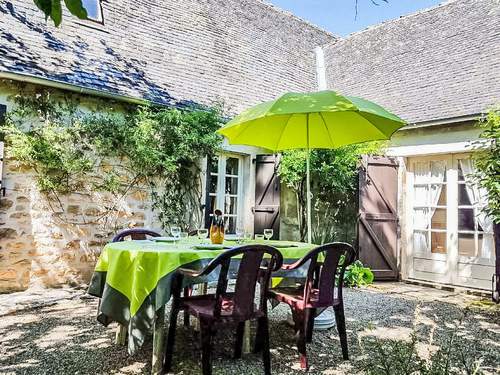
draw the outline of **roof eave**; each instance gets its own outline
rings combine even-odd
[[[437,119],[412,123],[400,129],[400,131],[416,129],[442,125],[456,124],[457,123],[472,122],[480,120],[483,114],[479,113],[465,115],[439,119]]]
[[[38,77],[30,74],[20,73],[14,72],[0,71],[0,79],[6,79],[40,85],[87,95],[104,98],[135,104],[148,104],[153,102],[145,99],[114,93],[107,91],[103,91],[69,83],[56,80]]]

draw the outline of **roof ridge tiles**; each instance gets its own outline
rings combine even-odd
[[[387,25],[401,21],[401,20],[411,18],[426,13],[430,12],[435,11],[456,2],[460,1],[462,0],[444,0],[444,1],[436,5],[421,9],[417,11],[391,19],[389,19],[367,27],[361,30],[353,32],[342,38],[339,40],[347,40],[357,35],[372,31]]]

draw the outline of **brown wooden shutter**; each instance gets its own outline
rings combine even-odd
[[[397,250],[398,232],[397,198],[398,180],[398,164],[395,159],[387,157],[364,157],[359,176],[359,210],[358,239],[359,257],[362,262],[373,270],[376,280],[398,280]]]
[[[256,162],[255,195],[254,220],[254,233],[262,233],[267,228],[272,228],[274,233],[273,239],[279,239],[280,222],[279,218],[280,210],[280,181],[277,172],[279,157],[272,155],[257,155]]]

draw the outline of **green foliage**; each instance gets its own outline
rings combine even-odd
[[[313,241],[318,244],[341,239],[351,241],[356,220],[356,200],[358,165],[361,155],[368,154],[379,154],[384,146],[384,142],[368,142],[368,143],[352,145],[330,150],[311,150],[311,187],[313,194]],[[298,208],[297,214],[299,223],[300,236],[303,241],[307,234],[306,221],[306,150],[292,150],[284,152],[280,162],[279,173],[282,182],[295,192]]]
[[[417,333],[413,333],[410,341],[386,340],[374,339],[365,344],[365,349],[369,354],[367,362],[365,365],[365,372],[370,375],[439,375],[464,374],[477,375],[485,373],[481,366],[481,360],[477,357],[471,356],[470,349],[461,344],[457,344],[455,339],[457,330],[448,336],[446,343],[438,348],[435,352],[431,353],[428,358],[422,358],[419,354]]]
[[[60,25],[62,21],[62,9],[61,0],[34,0],[35,5],[44,13],[46,19],[51,18],[54,23],[56,27]],[[87,10],[83,7],[82,0],[64,0],[65,5],[71,14],[81,19],[87,19]]]
[[[477,151],[473,157],[476,169],[475,180],[488,192],[488,205],[485,210],[495,223],[500,224],[500,108],[494,108],[480,121],[479,125],[483,130],[480,136],[481,139],[489,143],[489,147]]]
[[[16,108],[9,113],[0,131],[4,135],[9,156],[34,169],[40,190],[45,193],[60,194],[98,190],[111,193],[117,197],[125,195],[132,187],[144,186],[150,189],[153,207],[157,212],[161,222],[166,227],[174,222],[188,228],[195,212],[201,215],[201,202],[199,161],[206,156],[211,156],[219,150],[221,139],[215,132],[221,125],[220,109],[194,110],[184,110],[148,107],[133,107],[126,111],[118,113],[84,113],[78,110],[75,101],[55,99],[46,91],[25,95],[19,95],[15,97]]]
[[[374,279],[374,275],[370,268],[364,266],[361,261],[357,260],[347,267],[344,276],[344,285],[351,287],[357,287],[372,284]]]

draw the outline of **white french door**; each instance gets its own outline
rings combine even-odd
[[[445,155],[414,158],[409,160],[407,213],[408,233],[409,277],[417,279],[484,289],[489,289],[494,266],[494,260],[492,223],[480,209],[486,204],[486,196],[473,182],[470,175],[474,170],[469,155]]]
[[[409,244],[411,248],[411,258],[410,277],[443,283],[450,283],[452,266],[449,246],[452,240],[449,228],[452,224],[453,218],[449,205],[450,197],[450,178],[452,178],[452,167],[450,157],[426,157],[410,161],[410,171],[408,180],[410,204],[411,209],[409,211],[410,216],[408,222],[411,226],[411,240]]]
[[[215,209],[219,209],[224,213],[226,233],[235,233],[237,226],[241,225],[242,215],[241,211],[242,201],[242,157],[235,155],[221,155],[213,158],[207,168],[207,173],[210,173],[209,184],[207,191],[209,196],[209,203],[207,207],[212,217]]]

